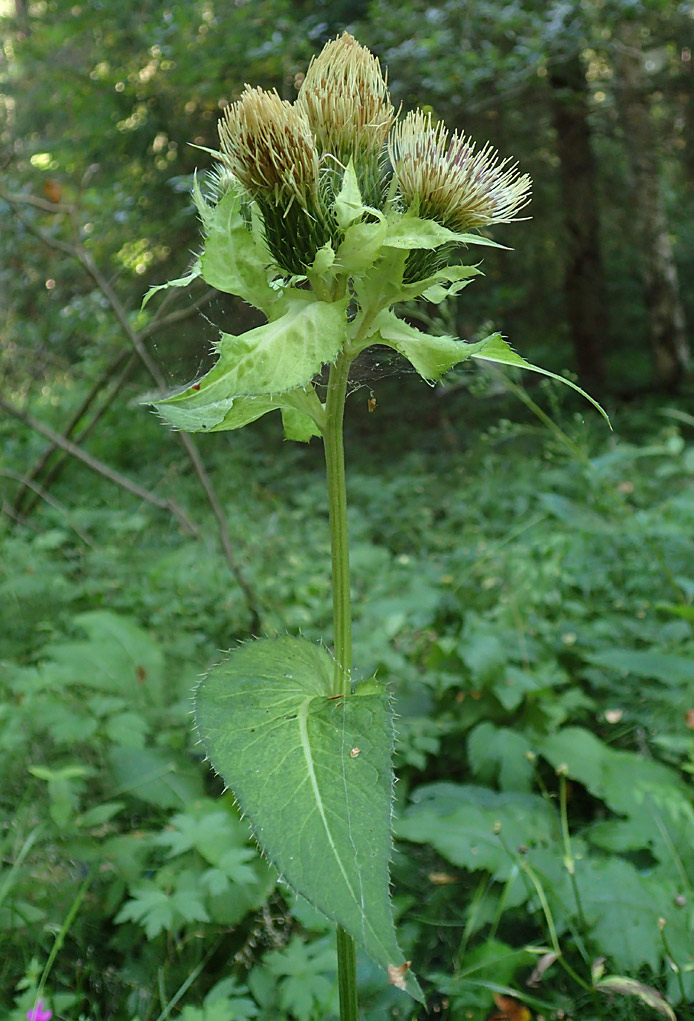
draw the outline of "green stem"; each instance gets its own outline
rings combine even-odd
[[[335,670],[334,694],[349,694],[351,662],[351,608],[346,489],[343,438],[343,423],[347,381],[351,359],[343,350],[330,370],[325,411],[325,427],[323,432],[328,488],[331,543]]]
[[[329,502],[331,548],[335,670],[333,694],[346,696],[350,694],[351,646],[351,606],[346,487],[343,436],[343,424],[348,375],[351,362],[351,355],[342,350],[330,371],[326,401],[323,433]],[[358,1021],[356,969],[356,953],[354,940],[338,925],[337,934],[338,984],[341,1021]]]
[[[358,1010],[356,972],[356,952],[354,940],[338,925],[337,933],[338,987],[339,991],[340,1021],[358,1021]]]

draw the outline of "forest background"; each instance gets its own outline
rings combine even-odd
[[[148,286],[185,274],[200,240],[191,194],[194,170],[209,168],[219,114],[249,81],[292,99],[312,53],[346,27],[382,59],[396,106],[422,108],[517,160],[535,182],[529,221],[493,231],[512,251],[488,250],[479,278],[455,304],[404,309],[436,330],[474,340],[498,328],[526,359],[579,380],[609,411],[614,431],[567,389],[466,368],[430,390],[389,353],[358,366],[348,407],[347,447],[358,665],[389,681],[397,704],[396,843],[391,874],[402,942],[428,992],[428,1008],[417,1008],[361,960],[360,995],[367,1018],[638,1018],[694,1016],[694,668],[694,415],[691,377],[694,306],[694,3],[641,0],[285,3],[281,0],[92,3],[18,0],[0,7],[0,216],[0,437],[0,1018],[25,1019],[39,996],[56,1017],[208,1020],[335,1017],[335,962],[326,924],[262,862],[234,806],[202,763],[188,717],[190,689],[223,650],[252,634],[330,632],[329,540],[319,447],[284,443],[272,416],[241,432],[194,439],[167,432],[142,403],[205,370],[220,328],[236,333],[254,324],[252,310],[198,282],[139,308]]]

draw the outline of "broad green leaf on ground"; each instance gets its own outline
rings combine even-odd
[[[232,189],[220,200],[207,224],[208,233],[201,261],[201,275],[206,282],[220,291],[234,294],[263,311],[271,318],[271,310],[280,298],[281,292],[271,287],[268,281],[268,272],[261,247],[246,223],[241,211],[241,197],[237,189]]]
[[[129,794],[150,804],[163,808],[180,808],[202,795],[202,785],[199,772],[189,760],[183,765],[173,753],[169,754],[163,749],[149,748],[115,747],[108,752],[107,757],[116,794],[121,795]]]
[[[614,648],[588,654],[585,658],[592,664],[625,674],[632,674],[638,677],[653,678],[667,685],[689,685],[694,683],[694,664],[691,657],[679,656],[657,651]]]
[[[683,823],[682,813],[689,804],[675,771],[664,765],[631,752],[611,748],[588,730],[578,727],[568,727],[535,743],[535,748],[557,769],[563,769],[569,777],[580,782],[595,796],[603,800],[614,811],[623,815],[646,813],[650,815],[668,805],[668,811],[673,813],[678,824]],[[687,815],[691,816],[690,806]]]
[[[621,970],[636,973],[646,964],[657,974],[664,951],[658,919],[673,911],[667,892],[660,883],[641,873],[629,862],[619,859],[589,860],[577,861],[575,879],[583,913],[597,945],[609,952],[610,961]]]
[[[87,634],[87,641],[53,643],[49,652],[51,665],[71,674],[73,683],[78,683],[94,689],[118,691],[132,701],[158,703],[162,692],[164,659],[161,649],[146,632],[132,620],[107,610],[94,610],[77,615],[74,619],[77,626]]]
[[[172,426],[189,431],[239,428],[277,407],[297,406],[296,401],[302,401],[302,391],[325,363],[333,361],[345,340],[346,321],[345,317],[346,299],[331,303],[314,300],[310,292],[295,290],[285,296],[286,311],[280,318],[238,336],[223,334],[218,345],[219,358],[216,364],[203,378],[180,393],[155,403],[155,407]],[[288,399],[288,392],[293,390],[300,392]]]
[[[503,790],[531,791],[533,784],[533,767],[527,756],[530,745],[529,740],[520,732],[504,727],[497,727],[490,722],[485,721],[477,725],[469,734],[467,746],[469,761],[476,778],[486,783],[497,782]]]
[[[514,867],[514,856],[522,844],[526,847],[552,843],[556,827],[556,816],[544,799],[535,795],[512,791],[498,793],[479,786],[439,783],[416,788],[409,805],[395,827],[396,836],[400,839],[430,845],[451,863],[472,870],[486,869],[497,879],[503,880],[509,877]]]
[[[694,864],[691,845],[691,834],[694,830],[694,810],[688,795],[675,771],[667,766],[628,751],[611,748],[590,732],[582,728],[570,727],[542,740],[534,746],[556,769],[564,768],[572,779],[578,781],[622,818],[613,818],[597,822],[585,833],[590,842],[606,850],[615,852],[646,848],[676,875],[674,863],[679,861],[679,870],[691,868]]]
[[[402,967],[404,957],[398,949],[390,904],[388,866],[390,854],[392,722],[386,693],[333,697],[334,662],[325,650],[303,639],[288,637],[253,642],[235,649],[228,660],[212,670],[197,691],[195,705],[197,729],[213,766],[233,791],[244,814],[249,818],[259,845],[286,881],[322,912],[346,930],[383,969]],[[415,979],[407,973],[407,990],[418,999],[422,996]]]

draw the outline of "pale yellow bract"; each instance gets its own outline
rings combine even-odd
[[[434,126],[430,114],[416,111],[409,114],[392,129],[388,145],[389,155],[398,180],[400,194],[407,207],[417,200],[420,217],[433,219],[452,230],[463,231],[484,227],[495,222],[511,222],[530,200],[531,178],[527,175],[521,175],[510,159],[500,159],[496,150],[487,142],[478,152],[472,140],[455,132],[451,136],[442,121]]]
[[[318,155],[309,123],[302,111],[279,96],[275,90],[267,91],[246,85],[243,93],[238,101],[226,108],[219,124],[220,158],[253,197],[271,198],[278,206],[297,202],[305,209],[317,195],[318,181]]]
[[[305,113],[323,153],[330,153],[344,162],[360,152],[380,152],[394,120],[395,112],[390,102],[387,84],[376,57],[346,32],[326,45],[320,54],[312,59],[297,98],[297,106]]]

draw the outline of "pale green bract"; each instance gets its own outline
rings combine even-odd
[[[389,863],[391,850],[392,748],[392,719],[388,695],[381,685],[364,685],[364,694],[333,697],[334,662],[325,649],[301,638],[287,636],[248,643],[233,651],[227,661],[214,668],[197,691],[195,703],[196,726],[213,766],[233,791],[261,846],[282,877],[326,916],[344,928],[382,969],[403,967],[404,959],[396,940],[389,895]],[[411,971],[406,974],[407,991],[421,1001],[422,993]]]
[[[460,292],[480,271],[476,265],[446,265],[419,281],[402,282],[410,250],[434,250],[446,244],[504,247],[482,236],[456,232],[417,215],[415,210],[382,212],[362,203],[354,166],[350,160],[334,203],[336,220],[343,233],[336,251],[328,242],[318,252],[307,273],[314,289],[293,286],[272,264],[256,211],[233,181],[214,208],[204,199],[196,178],[194,196],[206,236],[204,251],[187,277],[150,289],[144,302],[163,287],[187,285],[199,276],[218,290],[237,295],[266,314],[268,322],[239,336],[222,334],[217,346],[218,362],[202,379],[154,405],[172,427],[186,431],[223,431],[241,428],[271,411],[281,410],[286,438],[305,441],[320,433],[322,407],[311,383],[324,364],[332,363],[348,341],[355,355],[376,342],[391,347],[406,357],[423,378],[432,382],[469,357],[536,372],[565,383],[590,401],[607,418],[601,407],[577,385],[516,355],[498,332],[472,345],[449,336],[433,336],[419,331],[394,314],[392,305],[422,296],[436,304]],[[361,312],[348,324],[349,280]],[[340,282],[344,297],[336,301],[321,300]],[[359,336],[358,327],[370,316],[371,326]]]
[[[290,408],[310,416],[315,405],[303,390],[325,363],[334,360],[344,342],[346,334],[346,299],[330,303],[313,300],[310,292],[290,288],[281,298],[286,311],[280,318],[239,336],[223,334],[218,345],[219,358],[214,367],[199,381],[178,394],[156,403],[155,407],[172,426],[189,431],[215,431],[238,428],[277,408]]]

